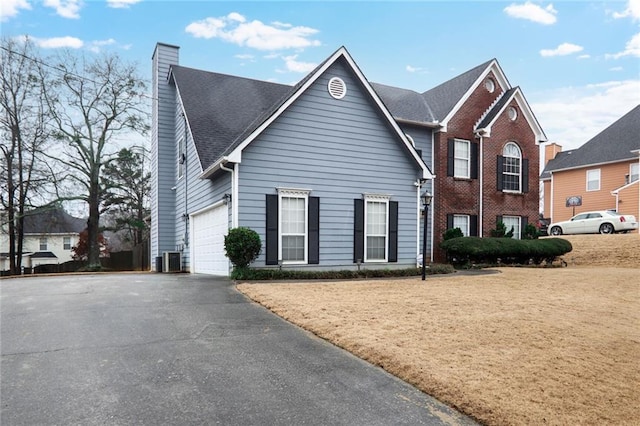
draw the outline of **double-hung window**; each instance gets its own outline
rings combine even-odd
[[[600,190],[600,169],[594,169],[590,170],[587,170],[587,185],[586,190],[589,191],[596,191]]]
[[[471,151],[470,146],[470,141],[466,140],[456,139],[454,141],[454,177],[463,178],[470,178]]]
[[[453,228],[459,228],[462,232],[463,236],[467,237],[470,236],[470,225],[469,221],[470,217],[469,215],[457,215],[457,214],[453,216]]]
[[[503,164],[502,175],[503,173],[502,189],[505,191],[521,192],[522,162],[522,157],[520,149],[514,142],[508,142],[503,149]]]
[[[389,198],[385,196],[367,196],[365,200],[365,261],[387,261],[388,231],[388,220]]]
[[[184,173],[186,157],[184,152],[185,148],[185,141],[184,137],[180,137],[178,141],[177,148],[177,177],[180,178],[182,177]]]
[[[66,250],[71,250],[72,246],[71,245],[71,237],[63,237],[63,249]]]
[[[512,238],[517,239],[521,239],[521,216],[502,216],[502,220],[508,234],[513,228],[513,234]]]
[[[279,257],[284,263],[307,263],[308,231],[307,215],[308,205],[308,195],[309,191],[297,190],[280,190],[278,204],[280,209],[279,214],[280,221],[279,226],[279,238],[280,242],[279,246],[280,250]]]
[[[48,250],[48,241],[46,237],[41,237],[39,240],[39,249],[40,251],[44,251]]]

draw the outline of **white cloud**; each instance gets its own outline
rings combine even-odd
[[[115,8],[129,8],[130,6],[135,4],[141,1],[142,0],[107,0],[107,3],[108,7]]]
[[[27,0],[2,0],[2,4],[0,8],[0,21],[6,21],[10,18],[14,17],[19,13],[21,9],[28,10],[32,9]]]
[[[113,39],[106,39],[108,40],[95,41],[91,42],[89,47],[88,49],[93,52],[95,53],[99,53],[100,52],[102,47],[112,45],[113,45],[117,42]]]
[[[80,19],[79,11],[82,6],[82,0],[44,0],[44,6],[53,8],[57,11],[55,12],[62,17],[72,19]]]
[[[69,48],[78,49],[84,47],[84,42],[78,38],[67,36],[63,37],[56,37],[44,39],[40,38],[32,38],[36,45],[43,48]]]
[[[197,38],[218,38],[227,42],[260,50],[272,51],[284,49],[301,48],[320,45],[319,41],[311,38],[319,31],[312,28],[279,23],[267,25],[257,20],[247,22],[245,17],[234,12],[226,16],[217,18],[209,17],[202,20],[193,22],[186,27],[185,31]]]
[[[619,71],[623,71],[623,67],[619,66],[615,67],[609,68],[609,71],[613,71],[615,72]]]
[[[617,19],[622,18],[630,17],[634,21],[640,21],[640,0],[629,0],[627,7],[623,12],[614,12],[613,17]]]
[[[640,33],[636,34],[626,43],[624,51],[614,54],[608,54],[604,56],[608,59],[618,59],[625,56],[629,56],[640,57]]]
[[[412,73],[417,72],[422,70],[422,68],[418,67],[414,67],[410,65],[407,65],[405,69],[407,70],[405,71]]]
[[[313,63],[296,61],[298,55],[289,56],[283,57],[288,71],[296,72],[301,73],[307,73],[313,70],[318,64]]]
[[[248,54],[238,54],[234,56],[236,58],[246,60],[254,59],[254,55]]]
[[[544,49],[540,50],[540,55],[544,57],[557,56],[564,56],[579,52],[583,50],[584,47],[570,43],[561,43],[557,48],[553,49]]]
[[[556,17],[557,13],[552,4],[550,4],[544,8],[537,4],[528,1],[523,4],[512,4],[506,7],[503,11],[509,16],[515,18],[528,20],[545,25],[551,25],[558,21]]]
[[[580,60],[587,59],[591,58],[592,57],[588,54],[582,54],[584,55],[580,55],[576,58],[578,59],[582,59]]]
[[[577,148],[592,138],[632,109],[638,105],[638,93],[640,93],[640,80],[627,80],[623,81],[612,81],[579,87],[556,88],[545,92],[536,93],[528,96],[532,101],[531,105],[534,112],[550,141],[562,145],[564,150]],[[541,99],[540,103],[534,100]]]

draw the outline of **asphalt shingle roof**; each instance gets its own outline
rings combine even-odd
[[[614,162],[637,158],[637,154],[632,154],[631,151],[640,149],[640,104],[629,112],[577,149],[558,153],[555,158],[548,162],[541,175],[543,179],[549,176],[552,171],[582,167],[590,165]]]
[[[60,208],[43,208],[43,209],[27,212],[24,218],[24,230],[25,234],[44,234],[67,233],[78,233],[86,228],[86,220],[74,217],[70,215]]]

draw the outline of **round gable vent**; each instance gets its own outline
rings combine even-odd
[[[346,94],[347,90],[345,82],[341,78],[337,77],[330,78],[328,85],[328,91],[331,96],[336,99],[343,99]]]

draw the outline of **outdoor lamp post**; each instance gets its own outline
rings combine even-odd
[[[431,202],[433,197],[429,191],[425,189],[425,191],[421,196],[422,202],[424,206],[424,229],[423,234],[422,257],[422,280],[424,281],[426,277],[426,262],[427,240],[427,232],[428,212],[429,206]]]

